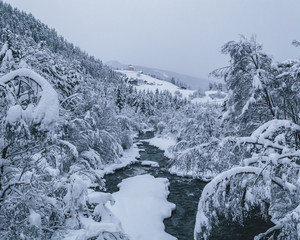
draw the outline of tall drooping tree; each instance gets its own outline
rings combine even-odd
[[[226,103],[226,111],[223,117],[224,120],[228,120],[232,124],[237,127],[239,133],[250,133],[261,123],[277,117],[276,108],[274,105],[269,86],[274,78],[272,74],[271,67],[272,59],[262,51],[262,45],[257,43],[254,37],[249,40],[242,36],[239,41],[231,41],[225,44],[222,48],[222,53],[230,56],[230,65],[212,72],[212,76],[224,78],[226,84],[229,89],[229,93]]]

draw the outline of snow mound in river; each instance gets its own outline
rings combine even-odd
[[[117,186],[121,189],[112,195],[115,200],[115,204],[112,206],[108,204],[106,205],[116,217],[121,220],[122,226],[125,232],[129,235],[131,240],[175,240],[176,238],[165,232],[164,227],[163,220],[171,216],[172,212],[175,208],[175,204],[168,202],[167,199],[169,193],[168,189],[169,183],[168,179],[164,178],[156,178],[148,174],[146,175],[141,175],[125,179]]]
[[[159,164],[157,162],[145,160],[146,161],[142,161],[141,164],[143,166],[155,167],[159,167]]]

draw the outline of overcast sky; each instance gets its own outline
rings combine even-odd
[[[214,69],[226,65],[228,59],[220,54],[220,47],[227,41],[239,39],[239,33],[248,37],[252,34],[257,35],[257,41],[263,44],[265,51],[273,56],[275,60],[299,57],[300,53],[300,48],[291,47],[292,40],[296,39],[300,40],[300,0],[4,0],[13,6],[32,14],[52,28],[56,29],[58,33],[84,50],[104,61],[115,60],[128,64],[141,65],[169,70],[205,78]]]

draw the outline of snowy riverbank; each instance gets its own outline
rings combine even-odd
[[[133,144],[133,146],[129,149],[124,151],[123,155],[120,159],[120,161],[121,162],[112,164],[106,165],[102,168],[104,169],[96,170],[95,171],[100,178],[104,177],[104,175],[114,173],[116,170],[121,169],[127,166],[137,162],[140,155],[139,152],[140,151],[138,148],[137,144]]]
[[[206,182],[207,182],[214,178],[217,174],[218,173],[213,172],[210,170],[206,170],[206,171],[199,174],[199,172],[191,170],[187,171],[177,166],[173,165],[168,170],[170,173],[181,177],[188,177],[200,179]],[[172,159],[175,157],[174,154],[169,151],[169,148],[175,145],[176,145],[176,140],[170,136],[166,137],[159,137],[157,136],[150,139],[144,140],[143,141],[147,142],[151,145],[156,147],[164,151],[164,154],[167,158]]]
[[[150,139],[144,140],[142,141],[149,142],[149,144],[158,148],[164,151],[164,155],[169,158],[173,158],[174,156],[170,151],[169,153],[168,149],[176,144],[176,140],[174,138],[170,137],[157,137],[157,136]]]
[[[125,236],[119,219],[114,216],[105,205],[106,203],[110,204],[114,204],[115,201],[110,193],[98,192],[88,188],[91,184],[87,177],[83,179],[80,179],[80,185],[78,185],[79,191],[83,191],[86,192],[82,198],[82,201],[86,201],[90,204],[95,204],[97,205],[94,210],[93,216],[87,217],[82,215],[78,216],[79,221],[80,220],[82,228],[77,230],[70,230],[62,236],[57,237],[56,239],[73,240],[85,240],[92,237],[97,236],[105,236],[106,232],[110,232],[111,234],[115,234],[115,236]],[[103,168],[95,171],[95,172],[99,178],[103,178],[107,174],[113,174],[116,170],[121,169],[129,165],[137,162],[137,158],[140,156],[139,151],[137,144],[133,144],[131,148],[125,151],[120,159],[120,162],[103,166]],[[102,221],[99,222],[94,219],[96,215],[97,219],[98,213]]]

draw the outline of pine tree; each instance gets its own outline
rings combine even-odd
[[[117,90],[117,95],[116,104],[119,110],[120,113],[121,111],[125,106],[125,98],[121,89],[119,87]]]

